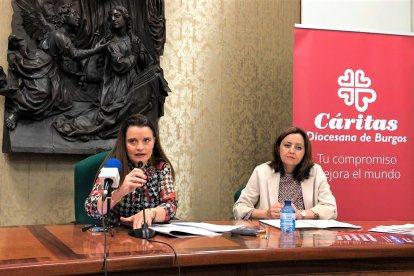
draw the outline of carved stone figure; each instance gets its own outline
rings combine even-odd
[[[97,53],[106,46],[98,43],[93,49],[87,50],[77,49],[71,41],[70,34],[75,32],[79,24],[79,15],[70,5],[65,4],[57,8],[56,16],[50,19],[48,27],[48,32],[42,37],[38,36],[35,38],[40,40],[39,48],[32,50],[28,49],[26,41],[23,39],[14,35],[10,35],[9,40],[8,55],[9,71],[9,85],[3,88],[0,94],[9,98],[6,108],[9,114],[6,119],[6,125],[9,129],[14,130],[20,115],[36,120],[41,120],[46,117],[56,114],[69,109],[72,107],[72,97],[61,76],[64,73],[76,76],[78,71],[78,65],[76,61],[86,58]]]
[[[142,113],[151,119],[157,125],[158,118],[163,115],[163,105],[169,89],[158,60],[164,49],[165,37],[164,0],[13,0],[14,15],[12,23],[12,33],[9,37],[8,64],[7,77],[0,66],[0,95],[6,96],[3,152],[41,152],[72,153],[93,153],[98,149],[109,149],[118,129],[118,124],[124,117],[134,113]],[[27,149],[27,136],[35,139],[33,149]]]
[[[108,43],[105,60],[105,68],[103,78],[103,82],[98,104],[76,115],[67,115],[59,116],[54,123],[54,127],[67,139],[75,139],[86,140],[97,138],[115,138],[120,124],[125,118],[132,114],[136,113],[147,114],[157,103],[155,95],[152,91],[151,82],[157,79],[157,67],[151,66],[154,63],[152,58],[138,37],[132,33],[130,24],[131,18],[127,10],[122,6],[116,6],[109,13],[108,21],[110,22],[110,28],[111,32],[107,37]]]

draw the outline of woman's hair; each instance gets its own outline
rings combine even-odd
[[[280,172],[282,177],[285,173],[284,166],[280,156],[280,147],[282,140],[286,137],[291,134],[299,134],[303,137],[304,141],[305,152],[303,157],[301,161],[295,168],[292,174],[294,179],[298,181],[302,181],[309,178],[310,170],[313,166],[314,162],[312,158],[312,150],[310,141],[306,133],[303,129],[296,127],[289,127],[281,133],[274,143],[273,150],[273,161],[268,165],[276,171],[274,172]]]
[[[170,164],[173,180],[175,177],[175,173],[173,167],[171,163],[164,152],[161,145],[159,137],[155,128],[153,124],[146,116],[140,114],[136,114],[128,117],[122,124],[118,132],[116,143],[114,147],[110,153],[101,166],[103,166],[109,158],[116,158],[120,160],[122,165],[122,173],[120,183],[122,183],[123,179],[129,172],[129,159],[127,154],[126,143],[126,133],[129,127],[149,127],[151,130],[155,139],[153,151],[150,160],[148,161],[151,165],[156,166],[161,162],[166,162]]]

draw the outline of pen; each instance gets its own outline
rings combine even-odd
[[[256,237],[257,236],[261,238],[261,239],[265,239],[267,240],[269,238],[267,234],[266,235],[266,230],[264,229],[260,229],[258,230],[257,231]]]

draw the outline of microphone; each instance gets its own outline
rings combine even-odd
[[[103,187],[104,191],[102,197],[102,201],[106,201],[105,200],[108,195],[111,189],[115,189],[119,187],[120,177],[120,172],[122,169],[122,165],[120,161],[118,159],[114,158],[110,158],[105,164],[103,168],[101,170],[98,176],[100,183],[103,183]]]
[[[149,228],[147,222],[146,223],[145,207],[143,197],[144,199],[144,195],[143,188],[144,190],[143,186],[140,190],[140,198],[141,204],[143,207],[143,222],[141,228],[138,229],[134,229],[130,230],[128,234],[133,237],[138,238],[142,238],[147,239],[151,238],[155,236],[155,230]],[[141,169],[142,169],[143,165],[143,161],[139,161],[136,168]]]
[[[120,177],[120,173],[122,170],[122,163],[118,159],[114,158],[109,158],[106,162],[102,168],[98,176],[100,183],[103,183],[103,187],[104,191],[102,195],[102,214],[104,207],[104,203],[109,194],[111,197],[111,188],[119,188]],[[107,267],[107,237],[106,232],[111,230],[110,221],[110,214],[111,216],[110,208],[111,202],[109,199],[106,204],[107,204],[107,209],[106,216],[102,216],[102,223],[104,231],[104,269],[106,273]],[[114,234],[111,231],[111,236]]]

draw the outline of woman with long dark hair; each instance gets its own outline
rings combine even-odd
[[[98,218],[107,213],[107,200],[110,200],[111,215],[109,216],[112,224],[117,224],[122,223],[131,225],[134,229],[141,228],[143,221],[143,210],[145,209],[145,215],[148,225],[154,222],[165,222],[175,217],[177,205],[177,201],[174,186],[174,170],[172,165],[162,149],[159,137],[154,126],[149,119],[142,115],[131,115],[122,125],[119,130],[117,140],[115,146],[109,154],[107,158],[116,158],[121,161],[122,169],[119,188],[112,192],[111,198],[102,202],[103,184],[97,178],[90,194],[85,203],[85,207],[89,216]],[[140,189],[144,189],[143,195],[144,195],[143,205],[141,204]],[[142,163],[143,167],[139,168],[138,163]],[[106,162],[106,160],[102,163],[101,168]]]

